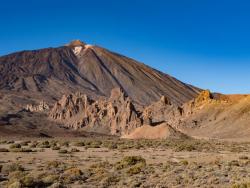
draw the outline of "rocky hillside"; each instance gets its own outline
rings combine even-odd
[[[184,104],[180,106],[167,102],[163,96],[161,100],[152,104],[145,108],[143,112],[143,118],[152,123],[151,125],[157,124],[160,122],[165,122],[170,125],[175,129],[180,131],[190,136],[198,138],[213,138],[235,140],[249,140],[250,130],[249,122],[250,122],[250,95],[232,95],[212,94],[207,90],[202,92],[195,98]]]
[[[43,100],[50,105],[52,104],[63,95],[78,92],[84,93],[94,99],[101,97],[99,96],[109,97],[111,90],[118,87],[122,89],[136,104],[145,105],[151,104],[153,101],[157,101],[160,96],[167,96],[172,103],[181,104],[197,96],[199,89],[195,87],[185,84],[168,75],[158,71],[127,57],[118,54],[97,46],[88,45],[80,41],[74,41],[69,44],[61,47],[19,52],[0,57],[0,89],[2,96],[0,96],[0,101],[4,106],[0,111],[4,111],[5,106],[7,111],[13,110],[17,107],[31,103],[37,104],[39,101]]]
[[[184,105],[183,107],[186,112],[181,119],[181,123],[179,124],[179,128],[188,134],[196,137],[217,138],[231,139],[242,140],[249,140],[250,130],[249,122],[250,122],[250,95],[218,95],[216,96],[204,91],[197,99],[190,102]]]
[[[165,116],[159,121],[157,121],[150,116],[153,114],[146,115],[147,110],[152,106],[145,109],[146,112],[138,111],[129,97],[119,88],[116,88],[111,91],[111,97],[107,99],[99,99],[95,101],[91,100],[85,95],[79,93],[62,96],[62,99],[55,103],[49,114],[51,119],[67,128],[83,130],[90,132],[104,133],[108,135],[122,136],[123,138],[140,139],[138,138],[161,139],[172,137],[182,137],[184,134],[174,129],[173,127],[166,123]],[[155,108],[150,112],[159,113],[158,109],[161,109],[162,106],[171,106],[166,97],[162,97],[160,101],[153,105]],[[172,106],[171,110],[175,111],[178,106]]]
[[[87,96],[79,94],[65,96],[58,102],[54,106],[50,113],[50,118],[57,122],[62,124],[67,127],[86,131],[102,133],[136,139],[143,138],[151,138],[149,139],[176,137],[181,137],[185,135],[201,138],[211,138],[244,140],[248,140],[250,133],[250,129],[249,125],[250,119],[250,96],[246,95],[230,95],[212,94],[207,90],[202,92],[195,98],[181,105],[177,105],[171,102],[167,97],[163,96],[158,101],[151,104],[144,108],[136,109],[132,101],[122,90],[117,88],[112,90],[111,98],[107,99],[100,99],[95,101],[89,100]]]

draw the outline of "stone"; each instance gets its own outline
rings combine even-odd
[[[106,99],[101,99],[94,101],[90,100],[86,95],[79,94],[79,93],[67,95],[62,97],[60,101],[56,102],[49,114],[50,117],[56,121],[60,121],[67,127],[77,129],[84,128],[88,130],[95,129],[108,129],[111,135],[119,135],[128,134],[132,130],[142,125],[142,121],[139,116],[132,102],[120,88],[116,88],[111,91],[110,98]]]
[[[30,104],[25,107],[25,110],[32,112],[42,112],[47,111],[49,110],[49,106],[46,102],[42,101],[37,105]]]

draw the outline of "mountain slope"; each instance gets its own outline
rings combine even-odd
[[[182,122],[179,128],[188,134],[196,137],[217,138],[241,140],[249,140],[250,130],[250,124],[249,126],[250,118],[250,95],[224,95],[214,96],[210,94],[210,97],[208,95],[201,100],[197,102],[197,99],[184,105],[184,107],[188,113],[185,114],[181,119]]]
[[[250,129],[249,123],[250,121],[250,95],[233,95],[213,94],[207,90],[201,92],[197,97],[188,102],[183,104],[182,106],[178,106],[170,103],[163,98],[159,101],[152,104],[144,108],[142,115],[143,120],[148,122],[152,125],[162,123],[160,122],[165,122],[170,125],[177,130],[190,136],[198,138],[211,138],[235,140],[245,140],[249,141]]]
[[[122,88],[133,100],[142,104],[149,104],[153,101],[158,100],[160,96],[164,95],[174,102],[180,104],[189,100],[195,96],[199,90],[191,86],[185,84],[168,75],[164,74],[145,65],[128,58],[108,51],[99,47],[92,47],[86,50],[86,51],[80,59],[80,70],[83,70],[84,74],[97,85],[100,90],[107,95],[109,94],[111,89],[118,87]],[[99,70],[100,74],[96,78],[96,70]]]
[[[87,45],[80,41],[74,41],[65,46],[57,48],[51,48],[29,51],[23,51],[0,57],[0,91],[5,94],[0,98],[0,100],[11,101],[16,105],[30,101],[36,102],[39,100],[44,100],[50,104],[63,95],[78,91],[95,98],[102,96],[108,97],[112,89],[118,87],[122,89],[130,98],[138,104],[145,105],[157,100],[162,95],[167,96],[173,103],[181,104],[197,96],[199,89],[183,83],[172,77],[149,67],[132,59],[123,56],[109,51],[100,47]],[[17,97],[19,102],[15,102]]]

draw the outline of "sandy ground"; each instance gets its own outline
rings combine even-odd
[[[154,146],[146,148],[138,148],[136,144],[130,148],[119,148],[119,144],[123,146],[127,144],[120,141],[117,148],[109,148],[101,145],[95,148],[91,148],[91,141],[89,146],[76,146],[75,142],[70,142],[68,146],[58,142],[55,145],[60,146],[60,150],[52,150],[52,148],[41,148],[41,146],[32,147],[33,152],[17,152],[11,149],[12,144],[1,143],[0,148],[6,148],[10,152],[0,152],[0,164],[2,167],[0,187],[11,187],[12,182],[25,181],[21,178],[28,176],[32,176],[34,182],[52,174],[59,176],[49,184],[40,187],[56,186],[75,187],[231,187],[236,184],[241,184],[250,182],[250,152],[248,148],[248,143],[240,144],[225,144],[225,151],[212,144],[208,144],[211,148],[208,150],[204,149],[208,146],[204,146],[203,151],[186,151],[186,148],[182,151],[177,151],[175,147]],[[126,156],[140,156],[146,161],[146,165],[141,168],[138,172],[128,173],[128,169],[137,167],[133,165],[117,170],[116,165],[122,162]],[[15,177],[12,172],[7,172],[6,167],[12,164],[20,164],[24,169],[24,174],[19,177]],[[73,178],[66,181],[64,176],[68,169],[77,169],[81,172],[78,178]],[[48,164],[56,162],[63,163],[64,167],[55,166],[52,168],[48,168]],[[26,146],[21,147],[25,149],[31,148],[32,143],[38,141],[32,141]],[[61,150],[67,150],[69,153],[60,153]],[[23,146],[22,141],[15,141],[15,144],[21,143]],[[232,150],[242,146],[241,150]],[[78,152],[72,151],[72,147]],[[45,142],[42,139],[39,143]],[[102,163],[109,164],[103,166]]]

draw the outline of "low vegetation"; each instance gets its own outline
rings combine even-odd
[[[70,187],[74,186],[83,187],[163,187],[167,185],[170,187],[205,187],[209,186],[214,187],[246,188],[250,187],[250,143],[237,143],[189,139],[171,140],[127,140],[112,138],[85,138],[80,140],[67,141],[58,139],[11,141],[5,140],[0,142],[1,146],[0,151],[0,187],[64,187]]]

